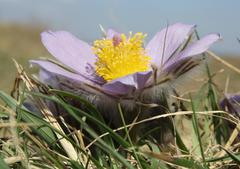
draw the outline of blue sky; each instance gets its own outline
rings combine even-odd
[[[217,32],[221,34],[224,40],[216,44],[211,49],[220,54],[228,53],[233,54],[240,54],[240,43],[237,42],[237,37],[240,37],[240,22],[239,18],[240,0],[234,0],[229,1],[225,0],[203,0],[199,1],[191,0],[170,0],[166,1],[156,0],[0,0],[0,22],[18,22],[35,24],[38,23],[43,23],[48,25],[49,29],[60,30],[67,30],[77,35],[82,39],[88,41],[101,37],[101,33],[98,25],[100,24],[107,28],[109,27],[114,28],[122,32],[127,32],[131,31],[136,32],[141,31],[147,33],[149,39],[158,31],[169,23],[182,22],[192,24],[197,24],[199,33],[202,36],[208,33]]]

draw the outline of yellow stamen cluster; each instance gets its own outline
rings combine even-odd
[[[149,69],[150,61],[150,57],[146,55],[143,46],[143,41],[146,36],[141,33],[137,33],[133,35],[130,32],[130,36],[127,38],[125,34],[121,34],[120,40],[117,45],[114,41],[115,38],[111,39],[96,40],[93,45],[94,51],[98,58],[95,64],[96,66],[96,73],[107,81],[110,81],[124,76],[138,72],[145,71]]]

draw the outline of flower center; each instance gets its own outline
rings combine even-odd
[[[146,55],[143,46],[143,41],[146,36],[141,33],[137,33],[133,35],[130,32],[130,36],[128,38],[122,33],[120,37],[113,37],[112,39],[108,39],[96,40],[93,45],[93,48],[98,58],[95,64],[96,66],[96,73],[107,81],[110,81],[124,76],[138,72],[146,71],[149,69],[150,61],[150,57]]]

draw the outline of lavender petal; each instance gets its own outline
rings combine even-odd
[[[65,31],[59,31],[55,32],[50,31],[46,32],[43,32],[41,35],[42,42],[44,45],[53,56],[61,62],[74,70],[78,73],[83,75],[84,76],[91,76],[92,72],[93,71],[89,71],[94,64],[96,60],[96,57],[93,52],[91,46],[84,42],[78,39],[70,33]]]
[[[49,72],[45,69],[41,68],[40,67],[39,76],[39,80],[43,83],[51,86],[55,88],[58,88],[59,84],[57,77],[57,75]]]
[[[170,26],[164,29],[157,33],[147,45],[146,47],[146,51],[149,56],[153,58],[151,62],[158,68],[162,66],[169,58],[180,46],[187,38],[190,33],[192,32],[195,27],[195,25],[188,25],[180,23],[176,23],[176,24]]]
[[[184,58],[200,54],[206,51],[213,43],[217,42],[221,38],[219,34],[210,34],[206,36],[195,42],[194,42],[191,44],[176,57],[177,59],[180,58]]]
[[[135,80],[137,83],[137,89],[143,89],[145,86],[147,82],[151,76],[152,75],[152,71],[146,71],[144,72],[138,72],[135,74],[134,75]]]
[[[136,89],[135,88],[134,86],[125,84],[119,81],[113,81],[115,82],[107,83],[106,84],[102,86],[103,91],[111,95],[128,95],[132,93],[134,93],[132,92]]]
[[[108,93],[116,95],[127,95],[132,93],[133,91],[143,89],[147,81],[150,77],[152,73],[152,71],[147,71],[145,72],[139,72],[122,77],[105,84],[104,86],[103,84],[103,90]]]
[[[55,64],[48,61],[36,60],[31,60],[30,62],[31,64],[35,64],[39,66],[43,69],[53,74],[59,75],[72,80],[77,81],[81,83],[93,84],[92,83],[92,81],[90,81],[82,76],[78,74],[73,73],[66,70]],[[41,80],[46,80],[48,78],[47,74],[42,74]],[[51,76],[53,75],[48,75]],[[43,71],[42,73],[44,73]]]

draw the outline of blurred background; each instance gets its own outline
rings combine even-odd
[[[0,76],[2,77],[0,81],[0,89],[8,92],[12,89],[13,83],[16,73],[12,58],[16,59],[20,63],[28,70],[28,59],[37,58],[44,56],[50,56],[41,43],[39,34],[44,30],[66,30],[71,32],[81,39],[91,43],[93,40],[101,37],[100,24],[105,28],[113,28],[121,32],[126,33],[130,31],[137,32],[141,31],[148,34],[147,41],[159,30],[169,24],[180,22],[191,24],[197,24],[200,36],[214,32],[220,33],[223,37],[223,41],[219,42],[210,49],[240,69],[240,44],[237,39],[240,35],[239,9],[240,5],[240,0],[234,0],[230,1],[222,0],[210,0],[194,1],[190,0],[180,1],[175,1],[171,0],[167,1],[151,0],[146,1],[142,0],[88,0],[43,0],[39,1],[31,0],[0,0]],[[232,86],[230,90],[234,91],[238,85],[239,75],[227,69],[226,68],[225,74],[221,74],[219,83],[223,83],[222,79],[230,77]],[[223,67],[212,62],[210,63],[215,65],[213,71],[217,71]]]

